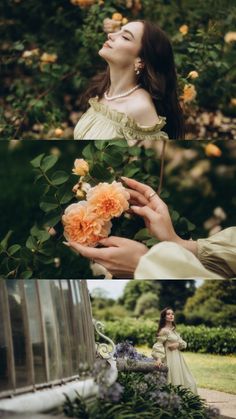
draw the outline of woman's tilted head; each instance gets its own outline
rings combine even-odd
[[[162,328],[166,326],[167,323],[171,323],[174,328],[176,327],[175,321],[174,323],[175,315],[173,309],[170,307],[165,307],[160,313],[160,318],[158,327],[157,332],[158,333]]]
[[[184,139],[184,131],[183,114],[178,100],[177,89],[177,78],[174,60],[174,56],[170,40],[163,30],[159,28],[157,24],[144,20],[141,21],[137,20],[126,24],[117,32],[108,34],[108,38],[99,51],[99,55],[108,63],[108,69],[94,78],[86,95],[97,96],[101,98],[110,86],[110,72],[111,68],[126,71],[133,72],[133,77],[134,84],[138,84],[149,93],[155,106],[158,115],[166,117],[166,125],[165,129],[170,139]]]
[[[103,58],[110,64],[114,64],[118,67],[125,70],[129,67],[133,68],[133,71],[135,71],[135,66],[137,66],[140,60],[139,55],[141,50],[142,40],[144,29],[144,23],[137,21],[135,22],[131,22],[125,25],[118,32],[110,33],[109,32],[107,41],[103,45],[103,46],[99,51],[99,55]]]

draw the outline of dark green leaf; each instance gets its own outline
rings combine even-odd
[[[44,153],[39,155],[36,158],[30,161],[31,165],[36,168],[40,168],[42,160],[45,155]]]
[[[18,252],[21,248],[21,246],[17,244],[16,244],[14,245],[13,245],[8,248],[8,252],[11,256]]]
[[[66,172],[62,171],[59,171],[55,172],[52,176],[51,180],[52,184],[56,186],[61,185],[66,182],[69,178],[69,176]]]
[[[44,157],[42,163],[41,162],[41,167],[44,172],[46,172],[54,166],[58,160],[58,156],[53,155],[49,155],[49,156]]]

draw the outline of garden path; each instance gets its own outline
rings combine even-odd
[[[219,408],[220,409],[221,417],[223,419],[232,419],[236,418],[236,395],[222,392],[214,390],[204,389],[206,388],[198,388],[198,392],[201,398],[205,399],[208,405]]]

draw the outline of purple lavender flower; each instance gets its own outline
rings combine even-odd
[[[124,390],[124,387],[120,385],[120,384],[116,382],[112,386],[108,387],[106,386],[99,386],[99,398],[104,400],[114,402],[118,402],[120,399]]]

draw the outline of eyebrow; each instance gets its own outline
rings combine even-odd
[[[132,37],[134,40],[135,38],[132,32],[126,29],[124,29],[122,28],[124,32],[129,33]]]

